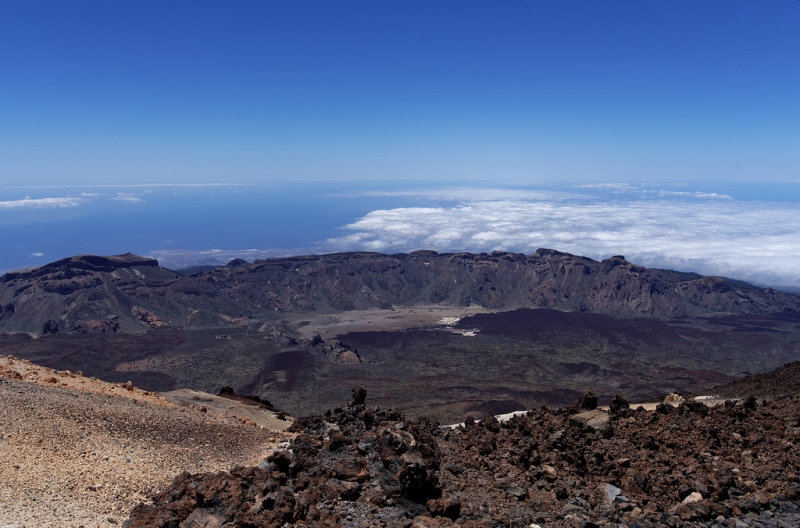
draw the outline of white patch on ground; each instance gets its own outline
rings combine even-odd
[[[454,333],[469,337],[475,337],[479,330],[477,329],[466,330],[460,329],[450,329],[451,333]]]
[[[471,329],[467,330],[454,328],[454,326],[462,319],[459,317],[442,317],[438,322],[439,325],[447,327],[451,333],[459,334],[464,336],[473,337],[480,331],[477,329]]]

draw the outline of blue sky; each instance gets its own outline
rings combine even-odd
[[[152,255],[171,267],[244,258],[349,250],[532,251],[543,246],[599,259],[620,253],[639,264],[728,276],[800,291],[800,0],[629,0],[328,2],[284,1],[28,1],[0,2],[0,271],[37,265],[79,253]]]
[[[0,2],[0,186],[29,185],[176,182],[261,182],[291,179],[323,180],[562,181],[800,181],[800,2],[792,0],[481,2],[211,2],[101,1],[47,2]]]

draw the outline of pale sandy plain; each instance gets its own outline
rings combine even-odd
[[[498,312],[494,310],[489,310],[479,306],[461,307],[448,307],[432,305],[424,305],[411,308],[398,308],[390,310],[366,310],[320,315],[301,314],[293,315],[287,326],[301,337],[311,339],[317,333],[324,339],[335,337],[351,332],[380,331],[400,331],[415,328],[448,325],[456,320],[476,314]]]

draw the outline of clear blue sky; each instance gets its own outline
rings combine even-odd
[[[0,1],[0,185],[160,182],[252,182],[282,179],[366,179],[666,181],[733,180],[800,181],[800,2],[793,0],[729,0],[457,2],[70,1]]]

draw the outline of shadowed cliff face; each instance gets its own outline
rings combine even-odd
[[[181,280],[172,287],[186,294],[211,296],[223,291],[244,306],[281,311],[334,311],[428,304],[461,306],[478,305],[492,309],[538,307],[606,313],[610,315],[668,317],[706,315],[714,313],[757,313],[799,309],[800,297],[727,279],[639,267],[618,256],[601,262],[541,248],[531,255],[496,252],[492,254],[438,254],[431,252],[391,255],[368,253],[350,253],[258,261],[250,265],[221,269]]]
[[[492,310],[537,307],[602,313],[618,316],[677,317],[719,314],[762,313],[800,310],[800,297],[728,279],[640,267],[617,255],[602,262],[542,248],[532,255],[497,252],[490,254],[438,254],[429,250],[407,254],[349,253],[264,260],[249,264],[236,260],[226,267],[187,277],[157,266],[156,261],[128,254],[114,257],[83,256],[70,258],[27,271],[7,274],[0,279],[0,330],[37,333],[89,328],[110,328],[103,321],[126,332],[167,325],[191,325],[193,321],[223,321],[242,317],[265,318],[268,313],[313,311],[320,313],[429,304],[460,306],[479,305]]]
[[[175,272],[159,267],[156,260],[144,258],[130,254],[107,257],[88,255],[67,258],[38,268],[2,275],[0,281],[0,331],[51,334],[60,332],[101,333],[121,331],[134,332],[161,326],[156,322],[168,318],[172,311],[162,299],[166,287],[180,276]],[[147,320],[147,314],[158,313],[157,320]]]

